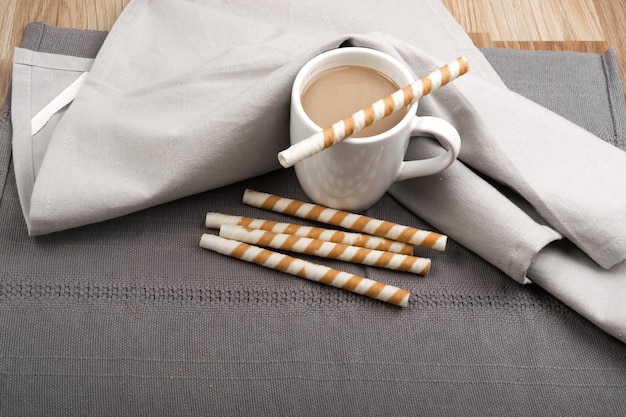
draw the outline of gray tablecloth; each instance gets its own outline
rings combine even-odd
[[[241,205],[242,191],[248,187],[304,200],[292,170],[279,171],[109,221],[34,238],[28,236],[20,208],[10,156],[10,105],[7,101],[2,113],[0,136],[0,415],[339,415],[488,415],[621,416],[626,410],[626,346],[584,319],[536,285],[523,286],[452,240],[444,253],[431,254],[435,265],[428,276],[420,279],[406,274],[327,261],[323,262],[408,289],[413,292],[408,309],[397,309],[369,299],[206,252],[197,246],[207,210],[282,220],[287,218]],[[482,51],[509,87],[554,110],[616,146],[624,146],[624,109],[614,55],[522,52],[491,49]],[[94,56],[106,34],[55,28],[33,23],[26,31],[22,47],[45,52]],[[425,228],[432,228],[387,195],[365,214]],[[570,68],[577,68],[574,78],[550,78]],[[584,88],[601,82],[605,89]],[[579,105],[583,96],[588,107]]]

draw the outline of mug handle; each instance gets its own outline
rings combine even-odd
[[[461,146],[461,142],[460,137],[456,129],[448,122],[440,118],[429,116],[415,116],[411,122],[411,136],[425,136],[435,138],[441,146],[448,150],[447,152],[436,157],[421,160],[403,161],[398,172],[395,181],[400,181],[412,178],[431,175],[442,171],[448,167],[458,157]]]

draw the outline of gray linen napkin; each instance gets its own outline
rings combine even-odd
[[[0,201],[0,298],[0,415],[273,415],[277,416],[486,415],[623,416],[626,345],[607,335],[537,286],[521,286],[452,239],[446,252],[434,255],[435,267],[425,279],[391,271],[333,263],[338,267],[410,289],[413,294],[408,309],[399,310],[365,298],[203,251],[197,244],[206,210],[288,219],[241,205],[241,193],[247,187],[304,199],[292,170],[283,170],[108,221],[30,239],[22,220],[9,149],[11,130],[7,100],[0,124]],[[609,77],[604,88],[587,92],[598,111],[587,113],[573,105],[580,85],[590,85],[616,73],[610,56],[525,53],[497,50],[485,52],[500,74],[506,75],[522,65],[527,69],[510,87],[560,112],[613,144],[620,140],[612,126],[623,126],[623,105],[609,106],[611,94],[623,94]],[[27,27],[23,47],[41,51],[93,57],[104,34],[53,28],[36,23]],[[420,227],[433,228],[387,195],[366,214]],[[544,87],[531,82],[572,67],[584,69],[545,99]]]

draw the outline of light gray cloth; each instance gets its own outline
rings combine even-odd
[[[513,277],[511,271],[519,268],[510,262],[530,257],[516,255],[529,248],[524,242],[541,242],[529,235],[536,228],[523,226],[522,221],[546,223],[531,205],[511,190],[497,184],[493,185],[460,161],[440,175],[407,181],[392,186],[390,193],[409,208],[434,225],[448,232],[450,236]],[[607,270],[598,265],[568,240],[564,239],[543,247],[534,248],[539,254],[530,256],[533,260],[526,274],[532,281],[540,285],[597,325],[621,340],[626,342],[626,311],[623,307],[626,295],[626,262],[622,262]],[[585,115],[582,124],[602,138],[606,144],[615,145],[623,149],[626,135],[623,88],[615,74],[607,76],[617,87],[607,94],[599,94],[595,91],[606,91],[607,79],[590,77],[585,69],[570,69],[569,76],[582,82],[578,86],[556,74],[538,74],[535,81],[539,87],[533,98],[549,107],[559,107],[551,99],[559,96],[555,91],[566,88],[574,91],[577,99],[562,112],[565,116],[579,112]],[[592,225],[599,221],[607,221],[607,226],[623,217],[619,213],[626,205],[619,196],[607,196],[614,199],[615,218],[595,219],[590,208],[588,224]],[[595,175],[604,175],[603,180],[597,178],[597,189],[604,193],[604,184],[612,182],[616,173],[599,163]],[[518,59],[508,67],[513,69],[512,74],[502,71],[510,85],[523,87],[515,84],[526,63]],[[408,151],[415,156],[434,155],[439,151],[435,144],[421,143]],[[610,51],[604,58],[606,65],[602,66],[603,61],[590,63],[597,66],[597,73],[602,74],[616,56]],[[583,54],[567,53],[562,55],[565,63],[579,66],[578,61],[586,58]],[[564,136],[562,148],[566,149],[572,137]],[[572,165],[569,170],[561,168],[566,174],[575,170]],[[511,256],[503,256],[503,250],[511,252]],[[538,155],[546,159],[548,153]],[[585,169],[580,171],[585,175],[589,172]],[[551,168],[557,176],[562,174]],[[540,53],[531,56],[536,60]]]
[[[26,222],[32,235],[41,234],[101,221],[262,174],[278,168],[276,153],[288,145],[288,102],[291,80],[301,65],[318,52],[339,46],[360,45],[382,50],[403,60],[416,74],[426,73],[461,54],[471,61],[472,72],[420,101],[419,112],[447,118],[461,133],[463,143],[460,160],[441,175],[397,184],[390,192],[413,211],[520,282],[550,282],[559,298],[565,284],[568,304],[623,341],[626,322],[618,289],[626,287],[623,262],[626,252],[626,153],[558,115],[507,89],[500,78],[439,1],[397,3],[403,14],[374,2],[335,2],[307,4],[264,3],[243,8],[234,4],[209,5],[183,1],[159,2],[136,0],[128,4],[97,57],[81,93],[54,127],[31,138],[26,121],[39,109],[40,100],[30,82],[39,70],[30,63],[48,59],[27,51],[16,51],[14,101],[14,139],[16,176]],[[557,264],[540,269],[536,256],[557,246],[548,245],[564,236],[582,251],[578,254],[550,258]],[[583,255],[601,267],[600,271],[581,269],[576,280],[552,274],[562,262],[576,262]],[[536,215],[527,212],[492,184],[505,185],[529,203]],[[423,141],[413,141],[409,155],[424,156],[429,145]],[[588,298],[587,285],[599,285],[596,297]],[[52,71],[39,82],[43,85],[56,76]],[[46,149],[43,157],[30,149]],[[67,66],[78,65],[73,57]],[[588,162],[591,154],[598,163]]]
[[[577,247],[566,239],[552,244],[542,250],[531,265],[528,274],[534,282],[540,285],[599,326],[623,341],[626,341],[626,310],[622,308],[626,291],[626,262],[622,262],[607,271],[597,265]],[[624,88],[617,69],[617,58],[612,51],[608,51],[601,59],[593,61],[591,57],[576,53],[562,53],[563,65],[570,68],[569,75],[581,81],[575,87],[559,75],[547,71],[535,76],[540,89],[528,97],[552,109],[559,107],[553,98],[559,96],[555,92],[560,89],[570,89],[579,100],[572,100],[558,111],[563,117],[577,122],[586,129],[594,133],[606,142],[626,151],[626,107],[624,103]],[[517,65],[512,65],[518,70],[503,72],[508,86],[519,87],[519,71],[524,68],[523,61],[531,57],[526,53],[519,53],[516,59]],[[598,74],[605,74],[605,79],[589,76],[592,65]],[[609,170],[605,173],[608,181],[612,181],[613,175],[620,175]],[[588,64],[581,66],[580,60],[586,60]],[[576,113],[583,113],[582,117],[575,117]],[[598,188],[602,187],[603,182],[598,182]],[[607,93],[598,94],[599,90]],[[578,111],[582,105],[583,112]],[[618,203],[623,203],[616,197]]]
[[[15,98],[13,102],[12,116],[13,132],[13,155],[16,165],[15,169],[18,173],[21,206],[26,219],[30,211],[30,198],[40,167],[47,152],[48,139],[54,131],[57,124],[65,112],[67,106],[57,112],[37,134],[31,136],[31,120],[36,113],[50,102],[61,92],[81,75],[90,69],[93,63],[93,59],[75,57],[58,54],[37,53],[24,49],[16,48],[14,52],[13,76],[12,81]]]
[[[26,219],[31,235],[42,234],[103,220],[278,169],[277,153],[288,145],[288,108],[291,83],[298,69],[316,53],[340,46],[356,30],[369,32],[386,29],[399,36],[408,31],[418,46],[447,50],[451,60],[464,53],[475,66],[474,72],[498,78],[462,31],[444,28],[432,17],[453,21],[443,6],[436,3],[425,8],[424,23],[419,25],[407,15],[380,14],[362,2],[343,2],[327,8],[322,4],[297,3],[287,9],[279,2],[254,5],[214,4],[187,2],[151,2],[140,0],[130,3],[119,18],[99,55],[83,90],[53,134],[35,182],[26,172],[38,161],[16,160],[18,184],[27,203]],[[14,89],[16,106],[23,102],[32,109],[31,117],[39,109],[28,95],[29,88],[21,85]],[[21,136],[15,119],[17,145],[33,140],[28,136]],[[320,18],[311,8],[328,11],[328,18]],[[428,45],[439,31],[441,41]],[[346,11],[354,9],[353,16],[345,19]],[[377,25],[371,22],[372,15],[381,19]],[[155,47],[146,46],[148,39]]]
[[[451,238],[446,252],[433,254],[433,269],[427,277],[328,261],[331,265],[412,290],[408,308],[401,310],[370,299],[206,252],[197,246],[207,210],[284,220],[289,218],[241,205],[241,194],[246,187],[304,199],[292,170],[282,170],[111,220],[44,236],[29,237],[22,218],[13,167],[10,161],[10,105],[6,101],[0,122],[0,269],[0,416],[142,415],[401,416],[463,415],[622,416],[626,405],[626,345],[599,329],[538,286],[522,286]],[[612,95],[623,94],[611,56],[487,50],[485,54],[510,87],[566,116],[614,145],[624,138],[611,126],[624,127],[623,104],[610,105]],[[93,58],[104,33],[84,32],[31,24],[24,34],[23,48]],[[430,229],[428,224],[387,195],[365,214]],[[554,91],[536,81],[572,68],[581,69]],[[582,84],[594,112],[588,112],[574,105]],[[512,81],[504,78],[522,66],[526,69]],[[605,88],[590,88],[604,78]]]

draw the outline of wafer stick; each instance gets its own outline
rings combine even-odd
[[[415,102],[424,96],[447,84],[465,73],[469,70],[469,63],[463,56],[454,61],[423,77],[417,81],[402,88],[392,94],[377,101],[365,108],[343,119],[278,153],[278,160],[283,167],[287,168],[339,142],[353,134],[369,126],[375,122]]]
[[[255,207],[291,215],[297,217],[345,228],[423,247],[427,247],[441,251],[445,250],[447,236],[435,232],[427,231],[344,211],[304,202],[257,191],[246,189],[243,196],[244,203]]]
[[[424,275],[429,272],[431,265],[431,259],[370,249],[291,235],[277,233],[234,225],[221,225],[219,235],[223,237],[261,246],[284,250],[355,263]]]
[[[269,231],[276,233],[281,233],[333,242],[402,254],[407,255],[412,255],[414,250],[413,245],[381,237],[358,233],[345,232],[337,230],[306,226],[289,223],[277,222],[268,220],[211,212],[207,213],[205,223],[207,228],[218,228],[224,224],[231,224]]]
[[[339,288],[402,307],[407,307],[410,292],[400,288],[331,268],[241,242],[224,238],[211,234],[204,234],[200,241],[200,246],[206,249],[249,262],[321,283]]]

